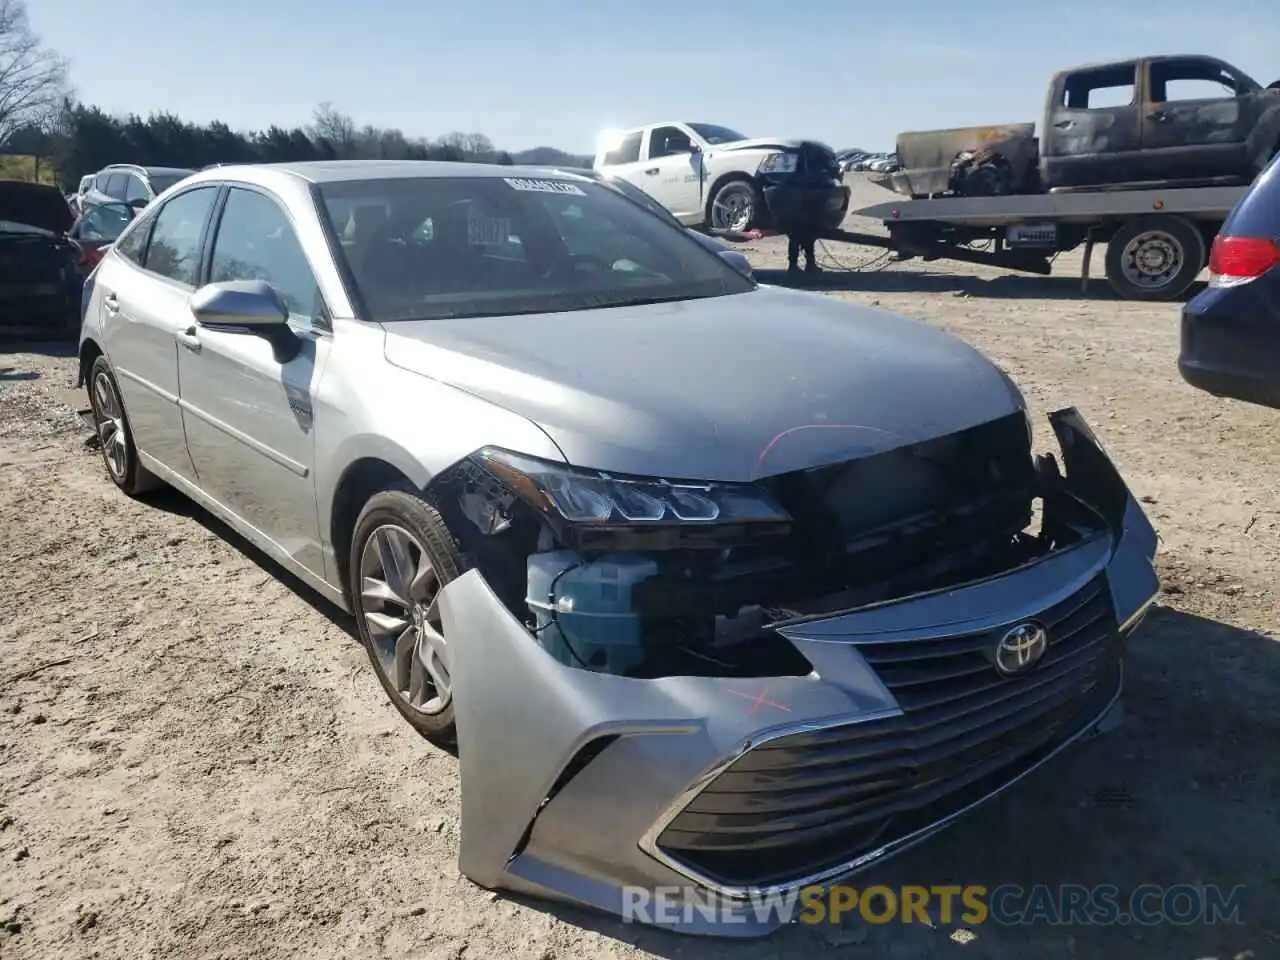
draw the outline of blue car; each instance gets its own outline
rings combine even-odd
[[[1179,369],[1186,383],[1214,395],[1280,409],[1280,153],[1258,176],[1247,194],[1236,205],[1213,242],[1209,262],[1209,286],[1185,306],[1182,317]]]

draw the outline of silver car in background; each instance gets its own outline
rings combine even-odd
[[[1032,421],[1013,381],[970,346],[929,325],[828,297],[759,286],[683,230],[592,178],[514,166],[352,161],[211,168],[157,197],[110,247],[85,287],[80,363],[109,477],[129,495],[163,481],[189,496],[354,617],[378,679],[402,717],[434,742],[458,747],[462,788],[460,869],[475,882],[623,913],[627,887],[679,887],[725,903],[835,880],[919,841],[1119,717],[1122,652],[1157,590],[1154,529],[1076,410],[1049,415],[1062,457],[1032,456]],[[689,932],[766,933],[781,919],[741,913],[730,930],[702,909],[655,918]]]

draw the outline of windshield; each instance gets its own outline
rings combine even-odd
[[[125,205],[119,204],[89,206],[86,210],[75,229],[75,234],[78,239],[94,242],[111,243],[115,241],[123,230],[133,219],[132,211]]]
[[[720,296],[754,289],[754,285],[718,256],[610,188],[590,182],[518,177],[421,178],[327,182],[318,186],[321,205],[367,319],[383,322],[417,319],[558,312]]]
[[[158,195],[166,190],[171,186],[182,181],[192,174],[189,172],[174,174],[149,174],[147,179],[149,180],[151,187],[155,194]]]
[[[695,131],[703,140],[712,145],[716,145],[740,141],[748,139],[745,135],[726,127],[713,124],[699,123],[690,123],[689,127]]]

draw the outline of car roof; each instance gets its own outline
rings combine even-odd
[[[124,170],[141,171],[148,175],[157,174],[161,175],[172,174],[188,174],[194,172],[188,168],[184,168],[160,166],[153,166],[125,163],[109,164],[103,170]]]
[[[268,187],[283,180],[300,180],[314,184],[386,179],[438,178],[520,178],[587,181],[591,178],[537,166],[513,166],[463,162],[396,160],[341,160],[274,163],[230,164],[197,172],[184,183],[233,180]]]

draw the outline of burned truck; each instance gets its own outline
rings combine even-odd
[[[1081,191],[1247,185],[1280,149],[1280,80],[1266,88],[1235,66],[1208,55],[1152,56],[1080,67],[1058,72],[1049,83],[1042,126],[1038,136],[1033,122],[902,133],[897,140],[899,170],[873,181],[915,199],[945,196],[1000,196]]]

